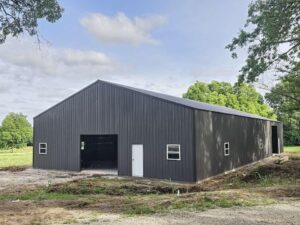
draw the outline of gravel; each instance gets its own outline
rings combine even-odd
[[[57,171],[55,170],[44,170],[34,169],[30,168],[22,171],[13,172],[9,171],[0,171],[0,191],[7,190],[18,190],[18,188],[23,188],[21,189],[40,186],[46,186],[51,183],[52,184],[63,183],[84,178],[91,177],[97,175],[101,176],[106,175],[113,176],[117,175],[115,170],[84,170],[80,172]]]
[[[120,224],[125,225],[168,225],[172,224],[177,225],[185,224],[194,225],[198,224],[205,225],[271,225],[283,225],[287,224],[296,225],[300,225],[300,202],[291,202],[287,204],[278,204],[265,206],[247,207],[237,207],[224,209],[224,208],[210,210],[203,212],[192,212],[178,211],[171,213],[159,215],[128,217],[117,215],[107,214],[98,219],[98,221],[94,223],[90,223],[90,225],[103,224],[112,225],[116,225]]]

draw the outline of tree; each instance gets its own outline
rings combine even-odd
[[[45,18],[47,21],[52,23],[56,21],[62,16],[63,10],[59,5],[56,0],[0,0],[0,44],[5,42],[6,38],[10,35],[14,37],[25,31],[30,35],[37,35],[38,19]]]
[[[266,94],[266,98],[268,101],[271,107],[278,113],[289,113],[289,114],[293,113],[297,111],[300,112],[300,76],[296,75],[293,73],[294,74],[290,74],[283,77],[279,80],[280,82],[275,85],[270,91],[271,92]]]
[[[1,148],[5,148],[9,147],[12,148],[17,147],[22,147],[32,143],[32,139],[33,133],[31,124],[27,120],[26,116],[20,113],[9,113],[4,119],[0,128],[0,146]]]
[[[267,71],[275,70],[278,75],[283,75],[297,71],[299,71],[300,67],[299,57],[300,57],[300,0],[257,0],[249,4],[248,14],[248,18],[244,27],[227,47],[232,53],[233,58],[237,57],[236,49],[241,48],[248,47],[248,56],[246,60],[246,64],[241,68],[239,79],[240,83],[245,80],[249,82],[256,81],[259,76]]]
[[[187,92],[183,94],[183,97],[186,98],[203,102],[224,106],[246,112],[259,115],[265,117],[275,119],[276,117],[275,113],[265,104],[263,98],[255,89],[252,85],[243,83],[232,86],[230,83],[213,81],[209,84],[197,81],[197,82],[188,88]]]
[[[271,92],[266,94],[265,97],[269,104],[275,111],[277,115],[279,120],[283,122],[284,134],[284,141],[286,145],[300,145],[300,84],[300,77],[294,74],[290,74],[280,79],[280,82],[276,86],[271,89]]]

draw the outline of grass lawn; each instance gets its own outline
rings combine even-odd
[[[32,147],[26,147],[21,149],[5,150],[1,150],[0,148],[0,168],[11,167],[27,166],[31,166],[32,164]]]
[[[288,146],[284,147],[284,152],[299,153],[300,155],[300,146]]]

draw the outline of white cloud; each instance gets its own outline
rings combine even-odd
[[[0,46],[0,58],[2,61],[21,68],[26,69],[33,70],[40,73],[39,75],[51,75],[58,76],[71,74],[73,76],[79,72],[89,70],[89,74],[83,73],[87,76],[92,75],[97,71],[97,75],[104,73],[109,73],[115,70],[118,65],[108,56],[100,52],[92,51],[85,51],[73,49],[64,49],[54,48],[50,46],[42,45],[40,47],[29,39],[22,40],[12,39],[6,42],[5,44]]]
[[[223,67],[218,67],[214,68],[210,67],[197,68],[191,72],[191,82],[200,81],[208,83],[212,81],[217,81],[221,82],[223,81],[228,82],[233,84],[237,81],[237,77],[239,73],[239,69],[237,68],[222,66]]]
[[[126,77],[117,77],[108,79],[107,81],[121,84],[137,88],[142,89],[148,90],[165,94],[180,97],[182,97],[182,95],[187,89],[191,84],[190,81],[183,79],[184,76],[176,76],[168,74],[156,74],[156,76],[146,75],[144,74],[143,76],[135,74],[131,74],[133,75],[129,75],[125,78]]]
[[[166,17],[160,16],[136,17],[132,19],[128,18],[124,13],[119,13],[115,16],[111,17],[98,13],[94,13],[80,19],[80,22],[83,27],[85,27],[90,34],[99,41],[106,43],[128,43],[133,45],[148,44],[156,44],[160,42],[152,37],[151,32],[156,27],[164,25],[167,21]]]
[[[89,66],[94,65],[111,65],[112,61],[109,57],[102,53],[93,51],[83,51],[71,49],[66,49],[62,51],[61,60],[62,58],[63,62],[69,65],[77,65],[81,64],[86,65],[88,64]]]
[[[40,47],[31,40],[33,39],[25,38],[21,40],[17,39],[10,39],[0,46],[0,102],[2,107],[0,109],[0,121],[8,112],[23,112],[31,118],[51,106],[91,83],[98,79],[110,78],[123,73],[124,67],[104,53],[93,51],[86,51],[75,49],[70,49],[56,48],[42,44]]]

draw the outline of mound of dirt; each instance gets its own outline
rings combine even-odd
[[[290,178],[299,179],[300,177],[300,164],[298,161],[294,160],[289,160],[284,163],[280,164],[268,164],[259,166],[251,171],[243,177],[241,177],[241,181],[248,182],[254,182],[262,178],[267,177],[273,177],[279,179],[284,178],[282,179]]]

